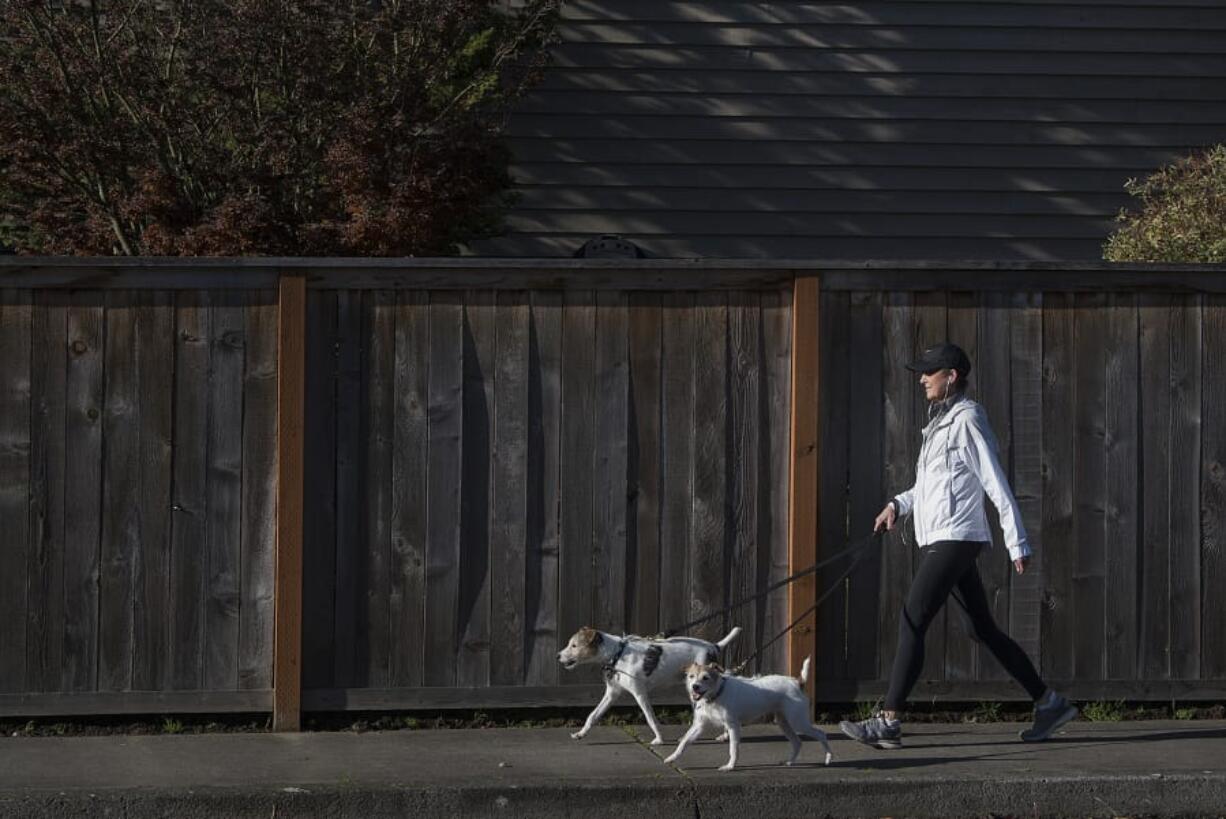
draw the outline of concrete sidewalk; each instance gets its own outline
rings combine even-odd
[[[655,750],[638,739],[646,729],[601,727],[579,743],[564,729],[497,729],[339,733],[0,738],[0,816],[245,817],[349,816],[584,817],[664,817],[965,816],[1007,815],[1046,816],[1226,815],[1226,722],[1165,722],[1073,723],[1047,744],[1029,745],[1016,740],[1020,725],[910,725],[902,751],[876,751],[831,734],[835,760],[830,767],[819,766],[820,746],[807,741],[797,767],[783,767],[788,744],[773,726],[756,726],[741,748],[742,767],[728,774],[714,770],[727,759],[727,748],[707,740],[690,748],[678,769],[661,763],[672,744]],[[667,726],[670,741],[680,735],[683,726]]]

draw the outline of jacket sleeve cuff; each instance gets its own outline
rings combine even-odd
[[[1016,544],[1011,544],[1007,546],[1011,561],[1017,559],[1030,556],[1032,553],[1027,541],[1024,540]]]
[[[905,494],[901,494],[894,497],[892,500],[895,505],[897,515],[900,517],[907,515],[911,510],[911,504]]]

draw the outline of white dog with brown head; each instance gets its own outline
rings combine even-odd
[[[791,744],[791,754],[785,764],[793,765],[802,747],[800,734],[816,738],[825,748],[825,764],[829,765],[832,756],[826,735],[810,722],[810,704],[804,690],[810,667],[810,658],[805,658],[798,678],[782,675],[770,675],[747,678],[735,676],[712,664],[695,664],[685,670],[685,686],[695,709],[692,725],[679,742],[676,751],[663,761],[674,763],[706,727],[722,727],[728,733],[730,757],[720,771],[728,771],[736,766],[742,725],[772,715]]]
[[[685,668],[695,663],[713,663],[718,659],[724,648],[738,636],[742,629],[735,627],[721,640],[715,643],[695,638],[679,637],[657,640],[630,635],[620,637],[585,626],[575,633],[556,657],[566,671],[583,664],[600,664],[604,669],[605,691],[603,697],[587,718],[583,727],[570,736],[581,740],[603,716],[623,692],[629,692],[638,704],[654,734],[651,745],[659,745],[664,741],[648,696],[650,690],[679,681]]]

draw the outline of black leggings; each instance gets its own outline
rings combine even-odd
[[[1033,700],[1038,701],[1046,691],[1046,686],[1021,647],[997,627],[992,616],[977,568],[976,560],[985,543],[970,541],[941,541],[922,548],[919,569],[914,577],[900,617],[898,645],[890,678],[890,684],[883,708],[887,710],[901,710],[920,674],[924,663],[924,640],[927,629],[951,593],[971,633],[1024,688]]]

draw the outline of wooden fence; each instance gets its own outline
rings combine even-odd
[[[999,550],[980,561],[996,613],[1051,678],[1083,697],[1197,698],[1226,696],[1226,620],[1210,591],[1223,576],[1225,277],[1221,269],[1107,266],[826,264],[500,260],[58,260],[0,260],[0,715],[273,710],[277,727],[295,728],[301,710],[569,705],[594,702],[595,673],[559,671],[553,654],[580,624],[648,633],[717,609],[864,533],[885,497],[910,483],[923,406],[903,362],[926,342],[950,336],[977,362],[971,386],[991,416],[1037,553],[1035,572],[1012,577]],[[837,701],[880,695],[915,550],[893,538],[791,636],[768,651],[762,667],[781,668],[814,651],[819,699]],[[1019,695],[950,618],[933,627],[921,695],[977,700]],[[746,628],[734,660],[775,634],[833,580],[837,567],[697,630],[711,637],[734,622]]]

